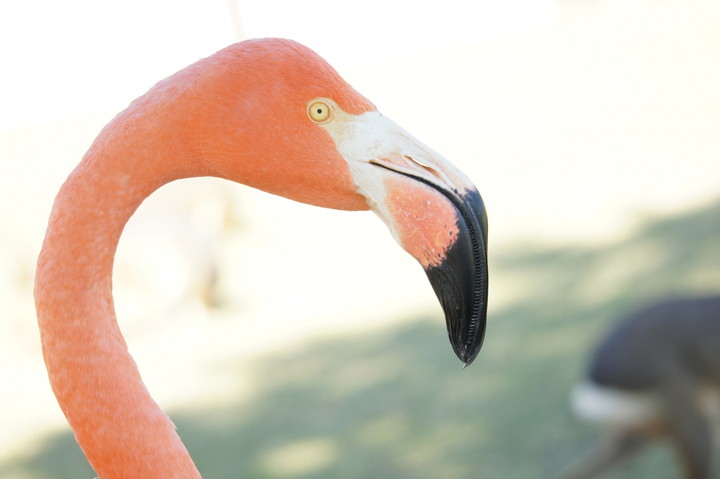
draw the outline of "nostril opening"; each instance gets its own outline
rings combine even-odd
[[[440,179],[440,175],[438,171],[433,168],[433,167],[418,160],[408,155],[403,155],[406,160],[408,160],[409,163],[417,165],[425,169]]]

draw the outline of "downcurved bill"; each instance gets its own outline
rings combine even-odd
[[[386,204],[393,223],[392,228],[401,245],[421,263],[444,310],[450,342],[458,358],[467,366],[475,359],[482,345],[486,326],[488,287],[487,247],[487,219],[485,207],[479,192],[473,187],[463,191],[454,188],[440,181],[432,181],[382,163],[374,163],[406,178],[386,178]]]
[[[345,159],[359,191],[367,200],[369,207],[383,219],[400,245],[421,263],[444,310],[450,341],[458,358],[467,366],[475,359],[482,345],[486,324],[488,287],[487,248],[487,219],[484,204],[476,188],[460,171],[441,156],[418,141],[392,121],[377,112],[370,112],[355,116],[336,109],[332,122],[322,125],[331,135],[339,152]]]

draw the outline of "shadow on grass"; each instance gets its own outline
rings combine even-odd
[[[260,388],[249,404],[170,412],[204,478],[365,478],[553,478],[588,451],[595,438],[595,431],[576,422],[568,412],[567,397],[571,385],[581,374],[587,352],[617,314],[641,302],[667,296],[720,290],[720,202],[698,210],[651,221],[624,241],[598,248],[545,248],[525,245],[507,249],[492,259],[494,271],[506,285],[518,285],[517,299],[492,316],[485,347],[474,365],[463,371],[451,355],[441,320],[421,317],[392,329],[342,339],[324,340],[259,362],[253,371]],[[69,433],[47,439],[34,454],[0,465],[0,477],[78,479],[95,477]],[[678,476],[669,451],[656,446],[606,478],[668,478]],[[222,365],[232,374],[232,364]]]

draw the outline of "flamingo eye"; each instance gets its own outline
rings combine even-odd
[[[308,115],[312,121],[316,123],[321,124],[327,123],[332,120],[332,108],[328,102],[320,100],[315,100],[309,103],[308,110]]]

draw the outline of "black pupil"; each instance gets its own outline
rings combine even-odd
[[[318,108],[317,110],[317,114],[322,114],[323,111],[322,108]]]

